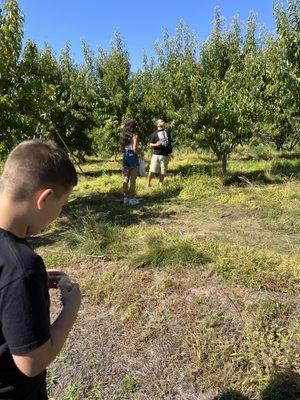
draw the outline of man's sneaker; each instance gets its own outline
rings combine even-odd
[[[145,185],[145,189],[152,189],[152,186],[151,186],[147,184]]]
[[[129,200],[129,205],[134,206],[139,204],[140,203],[139,200],[138,200],[134,198]]]
[[[129,203],[129,198],[128,197],[124,197],[123,202],[124,205],[128,205]]]

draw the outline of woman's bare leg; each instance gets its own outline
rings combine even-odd
[[[129,180],[130,174],[129,170],[127,173],[127,170],[125,174],[124,172],[123,181],[123,193],[124,197],[128,197],[129,192],[128,187]]]
[[[130,186],[129,191],[131,199],[132,198],[135,196],[136,186],[136,181],[138,174],[138,168],[132,168],[130,171]]]

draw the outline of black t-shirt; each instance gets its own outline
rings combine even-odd
[[[36,349],[48,341],[50,337],[50,321],[49,312],[50,302],[47,281],[47,273],[42,259],[32,250],[27,241],[16,236],[0,228],[0,400],[29,400],[46,399],[46,370],[34,378],[28,378],[15,366],[12,355],[24,355]]]
[[[168,155],[172,153],[171,134],[171,130],[169,129],[165,129],[168,139],[168,145],[166,146],[161,146],[153,148],[153,154],[160,155]],[[151,134],[150,143],[152,143],[154,144],[158,142],[159,141],[158,132],[157,130]]]

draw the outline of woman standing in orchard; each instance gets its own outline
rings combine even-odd
[[[134,119],[130,119],[125,123],[120,139],[120,147],[123,154],[123,193],[124,197],[123,199],[124,205],[135,205],[139,204],[139,200],[135,199],[136,181],[139,171],[139,159],[137,154],[138,150],[138,145],[137,124]]]

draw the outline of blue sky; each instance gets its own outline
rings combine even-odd
[[[188,25],[203,40],[209,36],[215,7],[219,6],[222,14],[229,22],[232,16],[238,14],[242,22],[246,22],[251,10],[257,13],[259,22],[269,31],[274,29],[274,22],[272,14],[273,0],[144,0],[60,0],[20,0],[19,4],[25,15],[25,38],[33,39],[41,48],[45,41],[52,45],[57,54],[63,48],[66,42],[70,42],[74,59],[78,62],[82,62],[81,38],[85,39],[94,50],[99,44],[105,49],[109,48],[113,33],[118,29],[130,53],[133,70],[141,66],[143,49],[151,56],[155,41],[160,40],[162,29],[167,28],[169,32],[173,34],[177,23],[181,20]]]

